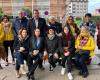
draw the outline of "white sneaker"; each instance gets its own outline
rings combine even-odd
[[[73,80],[73,77],[71,73],[68,73],[68,78],[69,80]]]
[[[62,68],[61,71],[61,75],[64,75],[65,73],[66,68]]]

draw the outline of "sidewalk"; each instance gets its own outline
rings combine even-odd
[[[60,71],[61,71],[61,67],[59,66],[56,67],[58,68],[54,68],[56,69],[52,72],[49,71],[48,65],[45,65],[45,71],[42,71],[37,68],[36,72],[35,73],[36,80],[68,80],[67,76],[67,72],[64,76],[61,76]],[[73,70],[72,72],[74,77],[74,80],[100,80],[100,66],[95,65],[91,65],[90,67],[89,65],[89,70],[90,74],[87,79],[86,77],[85,79],[78,75],[78,70],[74,69]],[[15,69],[13,68],[15,68],[11,63],[8,67],[4,67],[4,69],[2,70],[0,70],[0,80],[27,80],[27,77],[26,76],[22,76],[22,78],[18,79],[15,77]]]
[[[57,66],[53,72],[50,72],[49,69],[48,63],[46,63],[45,65],[44,63],[45,71],[42,71],[37,68],[36,72],[35,73],[36,80],[68,80],[67,76],[67,72],[64,76],[61,76],[60,71],[61,71],[61,67],[59,66]],[[99,58],[97,57],[99,59],[94,59],[95,61],[93,62],[97,63],[95,65],[94,63],[88,66],[89,72],[90,74],[87,79],[86,77],[85,79],[78,75],[78,70],[74,69],[73,70],[72,72],[74,77],[74,80],[100,80],[100,66],[96,65],[98,62],[100,62],[100,59],[99,60],[100,57],[100,50],[97,50],[95,51],[98,56],[99,56]],[[2,70],[0,70],[0,80],[27,80],[27,77],[25,75],[23,76],[19,79],[17,79],[15,75],[16,75],[15,72],[15,66],[11,64],[9,65],[10,66],[6,67],[4,66],[4,62],[2,62],[2,66],[5,68]],[[9,55],[9,57],[10,61],[9,59],[10,63],[11,63],[11,55]]]

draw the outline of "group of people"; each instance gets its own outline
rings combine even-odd
[[[79,27],[75,24],[73,16],[68,16],[65,23],[64,28],[61,23],[57,22],[57,21],[54,16],[50,16],[48,22],[43,18],[42,19],[39,15],[39,11],[37,10],[33,10],[33,16],[32,18],[28,20],[25,16],[24,11],[20,11],[18,12],[19,16],[17,17],[16,18],[14,22],[10,22],[10,21],[7,15],[5,15],[2,17],[2,21],[0,24],[0,59],[4,59],[6,62],[6,66],[10,65],[9,64],[8,59],[8,47],[10,47],[11,52],[12,56],[12,60],[13,66],[15,63],[16,77],[19,78],[20,78],[22,74],[27,74],[28,80],[35,80],[35,78],[34,74],[37,67],[39,67],[39,69],[44,70],[43,61],[46,56],[50,65],[49,66],[50,71],[53,71],[56,67],[56,63],[59,63],[62,67],[61,71],[61,75],[64,75],[65,73],[66,67],[67,65],[68,78],[69,80],[73,80],[72,71],[72,65],[74,64],[77,68],[79,71],[79,75],[80,75],[85,78],[89,75],[89,72],[87,68],[87,61],[91,59],[94,54],[95,44],[94,38],[96,29],[96,27],[92,21],[91,20],[92,15],[89,13],[86,14],[84,18],[86,18],[84,20]],[[26,61],[26,63],[28,67],[28,72],[25,71],[24,61]],[[1,63],[0,65],[0,69],[2,69]],[[73,58],[74,56],[74,60]]]

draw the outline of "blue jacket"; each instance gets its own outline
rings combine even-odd
[[[32,36],[30,39],[30,52],[33,52],[33,50],[39,50],[39,53],[42,53],[44,50],[44,38],[42,37],[40,37],[40,41],[37,47],[37,42],[36,38]]]
[[[87,22],[82,22],[80,26],[81,29],[82,26],[86,26],[84,25],[88,26],[89,31],[92,36],[94,37],[95,36],[96,26],[91,20],[90,22],[86,23]]]
[[[21,27],[25,27],[27,30],[27,26],[28,20],[27,18],[21,18],[23,19],[16,18],[16,19],[13,23],[14,35],[15,36],[19,35],[18,34],[18,32]]]

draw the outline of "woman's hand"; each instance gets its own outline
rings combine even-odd
[[[44,57],[48,54],[47,51],[44,51]]]
[[[20,47],[19,51],[22,52],[26,49],[24,47]]]
[[[54,58],[58,59],[59,57],[57,53],[55,53],[54,56]]]
[[[78,46],[78,49],[82,49],[82,47],[80,46]]]
[[[36,56],[39,52],[39,50],[34,50],[32,54],[34,55],[32,56]]]
[[[64,56],[69,56],[70,52],[68,50],[65,54],[64,52]]]

